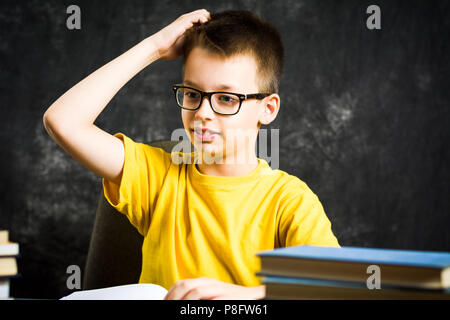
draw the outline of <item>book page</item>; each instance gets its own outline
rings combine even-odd
[[[132,284],[130,285],[125,285],[98,289],[77,291],[67,296],[61,298],[60,300],[162,300],[168,292],[164,287],[154,284]]]

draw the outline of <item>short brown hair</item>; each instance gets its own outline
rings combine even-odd
[[[279,32],[270,24],[249,11],[241,11],[232,10],[211,14],[211,19],[207,22],[203,24],[196,24],[185,33],[185,42],[183,50],[183,65],[184,65],[190,52],[195,47],[200,47],[221,55],[228,57],[240,54],[249,54],[255,59],[257,67],[258,82],[259,90],[265,93],[278,93],[283,67],[284,49]]]

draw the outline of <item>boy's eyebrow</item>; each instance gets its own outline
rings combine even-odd
[[[218,86],[217,85],[216,90],[233,90],[233,86],[225,84],[222,84]],[[200,86],[199,86],[193,82],[188,80],[184,80],[183,83],[186,85],[192,86],[198,88],[200,88]]]

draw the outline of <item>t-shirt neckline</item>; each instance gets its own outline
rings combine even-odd
[[[271,170],[271,169],[265,159],[257,158],[258,164],[253,170],[246,174],[238,176],[214,176],[202,174],[198,169],[196,165],[195,160],[188,165],[190,174],[194,182],[205,185],[210,185],[224,187],[241,185],[253,182],[260,177],[262,172],[267,169]],[[197,159],[198,154],[194,152],[191,155],[191,159]]]

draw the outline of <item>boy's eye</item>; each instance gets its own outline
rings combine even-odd
[[[192,99],[198,98],[199,97],[199,93],[192,91],[186,91],[185,94],[186,97]]]
[[[219,101],[221,102],[228,103],[232,103],[236,102],[236,100],[233,96],[227,95],[220,95],[218,98]]]

